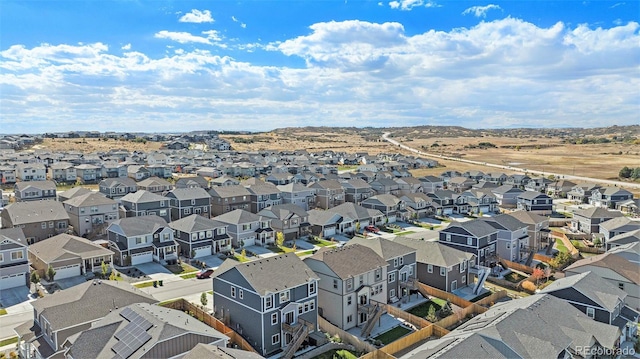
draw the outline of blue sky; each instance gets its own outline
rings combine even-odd
[[[171,132],[207,129],[259,131],[291,126],[371,126],[458,125],[473,128],[529,127],[593,127],[640,123],[640,1],[432,1],[428,0],[346,1],[161,1],[126,0],[114,1],[22,1],[0,1],[0,133],[36,133],[74,130]]]

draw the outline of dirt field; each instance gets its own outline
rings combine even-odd
[[[123,149],[129,151],[152,151],[157,150],[161,147],[161,142],[155,142],[147,141],[146,143],[113,139],[102,140],[104,139],[90,138],[85,139],[79,138],[45,138],[42,143],[36,145],[31,149],[36,150],[61,151],[80,151],[85,153],[100,152],[106,152],[113,149]]]

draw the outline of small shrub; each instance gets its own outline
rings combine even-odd
[[[524,281],[523,283],[522,281],[521,287],[526,291],[532,293],[534,293],[537,288],[537,287],[533,282],[529,281]]]

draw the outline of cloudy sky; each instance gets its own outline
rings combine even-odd
[[[120,131],[265,130],[289,126],[369,126],[458,125],[473,128],[526,127],[589,127],[640,123],[640,1],[490,1],[396,0],[207,1],[119,0],[0,1],[0,133],[34,133],[76,130]]]

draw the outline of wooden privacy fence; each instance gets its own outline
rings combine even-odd
[[[362,352],[367,352],[367,353],[375,351],[377,348],[371,344],[367,342],[361,340],[357,337],[337,327],[322,317],[318,315],[318,323],[321,330],[328,333],[332,336],[337,336],[344,342],[352,345],[357,351]]]
[[[474,303],[472,305],[454,312],[453,314],[435,323],[435,325],[444,328],[448,328],[453,326],[463,321],[467,317],[473,315],[481,314],[487,311],[488,309]]]
[[[543,262],[548,264],[553,258],[548,256],[536,253],[535,253],[533,258],[535,259],[533,260],[539,260],[537,261]]]
[[[432,323],[423,318],[417,316],[407,312],[401,309],[397,308],[390,304],[386,304],[386,310],[388,314],[395,317],[400,318],[420,329],[430,326]]]
[[[451,293],[432,287],[418,281],[417,284],[421,293],[425,293],[431,296],[437,297],[448,301],[457,306],[464,308],[469,306],[473,304],[473,303],[455,295]]]
[[[183,311],[188,313],[197,319],[229,337],[231,343],[238,345],[243,350],[258,353],[243,337],[213,316],[196,305],[182,298],[177,300],[160,304],[164,307]]]
[[[569,239],[564,233],[556,231],[552,231],[552,235],[562,241],[564,245],[567,249],[572,258],[575,259],[579,256],[579,252],[574,246]]]
[[[482,306],[489,306],[496,302],[497,301],[508,296],[508,292],[504,290],[500,290],[491,294],[491,295],[481,299],[481,300],[476,301],[475,304]]]
[[[517,270],[528,274],[532,274],[533,272],[533,268],[529,266],[519,263],[511,261],[504,259],[499,260],[506,265],[508,266],[508,268]]]

